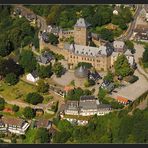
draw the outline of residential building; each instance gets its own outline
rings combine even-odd
[[[25,134],[26,131],[30,125],[28,122],[22,119],[9,117],[1,117],[0,122],[0,131],[6,132],[10,132],[16,134],[21,135]]]
[[[97,81],[98,79],[102,79],[102,78],[97,71],[93,72],[90,72],[89,77],[90,80]]]
[[[35,122],[35,127],[38,128],[46,128],[48,130],[51,128],[52,124],[52,122],[47,119],[40,119],[36,121]]]
[[[113,42],[114,51],[117,52],[124,52],[125,48],[125,43],[122,41],[117,41],[117,40]]]
[[[133,54],[130,53],[132,52],[128,49],[124,52],[124,54],[126,57],[131,67],[133,67],[136,63],[135,64],[135,59]],[[123,55],[123,53],[119,52],[113,52],[111,56],[111,67],[115,66],[114,65],[114,63],[117,59],[117,57],[121,55],[122,53]]]
[[[111,110],[111,106],[109,105],[104,104],[100,104],[98,100],[93,96],[89,96],[89,95],[87,96],[82,96],[80,97],[80,101],[68,101],[64,104],[61,106],[60,110],[60,114],[63,119],[64,117],[64,115],[72,115],[87,116],[91,116],[97,114],[99,116],[104,115],[110,112]]]
[[[134,39],[137,41],[141,41],[148,42],[148,25],[139,24],[139,26],[138,24],[134,30]]]
[[[26,79],[31,82],[33,82],[33,83],[38,81],[39,79],[39,78],[38,74],[36,70],[34,70],[34,71],[26,75]]]
[[[129,63],[131,67],[134,65],[135,65],[135,60],[134,56],[131,52],[130,50],[127,50],[124,54],[128,60]]]
[[[79,104],[78,103],[80,102],[76,101],[67,101],[65,105],[64,112],[65,114],[70,115],[78,115],[79,113]]]
[[[45,52],[41,54],[41,55],[36,58],[39,63],[39,64],[44,65],[48,65],[50,63],[52,63],[50,62],[54,60],[54,59],[53,55],[49,53],[46,51]]]
[[[108,91],[108,92],[112,92],[113,91],[115,87],[114,88],[114,83],[110,82],[105,80],[101,85],[101,89],[102,88]]]
[[[42,38],[45,43],[49,43],[49,37],[47,32],[45,30],[41,35]]]

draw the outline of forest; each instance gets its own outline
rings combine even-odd
[[[111,23],[114,25],[118,26],[118,29],[114,30],[113,33],[115,36],[120,34],[123,30],[127,29],[127,25],[131,20],[132,22],[132,14],[130,10],[130,8],[126,7],[124,8],[122,4],[120,8],[119,9],[119,14],[117,15],[113,15],[113,10],[115,9],[115,5],[69,5],[44,5],[40,6],[34,5],[28,5],[26,6],[33,10],[36,14],[40,15],[46,18],[47,24],[52,25],[56,25],[66,29],[73,29],[74,24],[75,24],[77,19],[81,17],[85,18],[86,21],[92,26],[92,30],[91,31],[98,33],[100,33],[101,29],[104,29],[104,26],[103,28],[101,27]]]
[[[54,122],[60,130],[53,138],[53,143],[147,143],[148,141],[148,108],[144,109],[146,110],[142,110],[136,109],[134,110],[132,115],[129,115],[128,110],[124,110],[113,112],[104,116],[98,116],[100,117],[94,116],[92,117],[87,126],[76,126],[71,124],[66,120],[60,120],[54,119]]]

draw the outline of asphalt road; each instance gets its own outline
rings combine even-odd
[[[119,38],[117,39],[122,40],[129,40],[133,33],[136,23],[137,18],[142,8],[142,4],[137,4],[137,9],[134,15],[133,20],[129,25],[129,27],[127,31],[127,33],[126,33]]]
[[[39,22],[40,26],[40,31],[43,31],[47,29],[46,19],[38,15],[37,15],[32,11],[28,8],[20,4],[16,4],[18,5],[15,5],[15,7],[21,9],[22,14],[26,14],[24,15],[29,14],[35,14],[37,17],[37,22]]]

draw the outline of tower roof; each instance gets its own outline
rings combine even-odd
[[[75,26],[76,27],[82,27],[87,28],[89,25],[85,20],[84,18],[79,18],[76,23]]]
[[[81,66],[75,70],[75,76],[79,78],[84,78],[88,77],[88,73],[89,73],[88,69],[84,68],[86,67]]]

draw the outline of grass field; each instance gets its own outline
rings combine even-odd
[[[30,92],[36,91],[35,86],[29,84],[20,80],[16,85],[12,86],[8,86],[8,84],[7,84],[2,81],[0,83],[0,95],[4,97],[5,99],[10,100],[20,99],[24,99],[27,93],[28,94]]]

